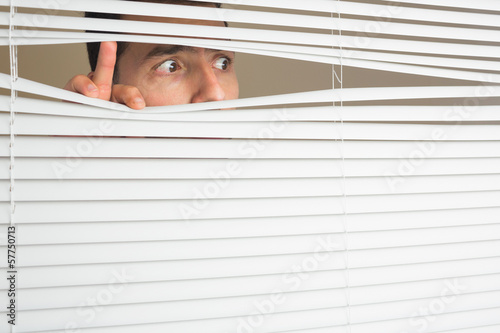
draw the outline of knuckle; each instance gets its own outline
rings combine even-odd
[[[137,87],[133,86],[125,85],[119,85],[116,90],[117,93],[124,98],[131,98],[140,95],[140,93]]]
[[[80,92],[84,90],[85,89],[83,87],[87,84],[89,79],[86,76],[82,75],[77,75],[75,76],[69,80],[64,89],[75,92]]]
[[[76,82],[83,82],[89,79],[88,78],[88,77],[84,75],[80,74],[75,76],[71,79],[71,81]]]
[[[132,105],[134,104],[134,100],[138,97],[142,97],[142,96],[138,88],[134,86],[118,84],[118,85],[113,86],[113,88],[112,99],[117,102],[128,105]]]
[[[136,96],[136,95],[140,94],[139,89],[137,87],[133,86],[126,86],[126,89],[127,95],[133,96],[132,95]]]

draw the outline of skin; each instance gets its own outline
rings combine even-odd
[[[102,42],[95,72],[91,72],[88,76],[80,75],[75,76],[66,84],[65,89],[90,97],[108,100],[126,105],[133,109],[141,109],[147,106],[154,106],[171,105],[237,99],[239,92],[238,84],[234,67],[234,52],[192,47],[182,47],[173,45],[130,43],[120,58],[118,64],[117,82],[113,85],[113,78],[116,59],[117,42]],[[125,15],[122,19],[185,24],[224,26],[222,22],[134,16]]]

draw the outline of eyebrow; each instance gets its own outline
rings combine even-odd
[[[176,54],[180,52],[192,52],[192,53],[196,52],[196,48],[195,47],[180,45],[159,45],[154,48],[144,57],[143,61],[145,61],[151,58],[168,55],[172,55]],[[219,52],[220,52],[220,50],[210,49],[204,49],[212,53]]]

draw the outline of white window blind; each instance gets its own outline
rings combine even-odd
[[[408,333],[413,332],[500,333],[500,1],[380,1],[372,3],[330,0],[224,0],[222,8],[107,0],[0,0],[0,44],[10,48],[12,72],[0,74],[0,88],[9,89],[12,95],[0,96],[0,221],[2,229],[2,276],[8,276],[8,226],[16,226],[16,327],[8,324],[9,281],[2,277],[0,332],[125,332]],[[93,99],[18,77],[16,47],[22,45],[81,43],[106,40],[188,45],[335,65],[337,82],[332,89],[225,101],[148,108],[137,112],[115,103]],[[394,80],[389,87],[343,87],[346,68],[460,80],[460,84],[406,86]],[[220,27],[74,17],[65,14],[86,11],[228,22],[230,27]],[[52,101],[16,96],[19,91],[78,103]],[[31,13],[25,9],[57,9],[61,15]]]

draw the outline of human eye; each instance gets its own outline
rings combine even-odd
[[[181,68],[180,67],[177,61],[170,59],[163,62],[159,65],[156,68],[156,70],[162,73],[173,73],[179,70]]]
[[[232,62],[232,60],[228,57],[225,56],[217,58],[214,64],[214,67],[220,70],[225,71],[227,70]]]

